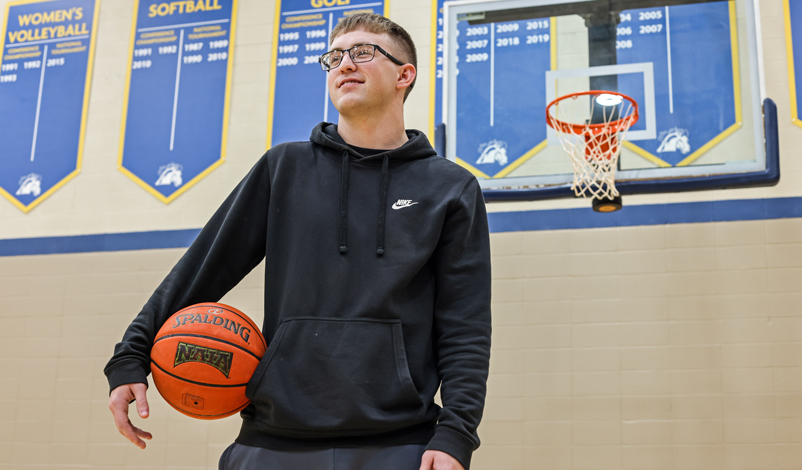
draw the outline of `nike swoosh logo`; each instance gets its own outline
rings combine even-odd
[[[418,204],[418,202],[411,202],[413,203],[401,204],[403,205],[398,205],[398,203],[394,203],[391,207],[393,208],[391,209],[398,210],[407,207],[409,207],[415,204]]]

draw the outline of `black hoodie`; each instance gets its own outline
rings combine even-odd
[[[266,257],[263,332],[270,346],[245,390],[252,403],[242,412],[243,424],[237,443],[274,449],[419,444],[451,454],[468,470],[472,451],[480,445],[476,430],[483,412],[490,352],[490,258],[487,219],[481,190],[473,174],[437,155],[422,132],[407,130],[409,141],[399,148],[365,158],[343,142],[333,124],[322,123],[314,128],[310,141],[277,145],[264,155],[220,207],[126,331],[105,369],[111,389],[126,383],[146,383],[152,339],[169,316],[194,303],[217,301]],[[440,386],[442,410],[432,399]]]

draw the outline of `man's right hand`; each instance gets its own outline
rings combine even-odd
[[[109,408],[114,418],[118,431],[131,442],[142,449],[145,449],[146,445],[143,439],[152,440],[152,434],[136,427],[130,421],[128,415],[128,410],[130,402],[136,399],[136,406],[139,416],[144,419],[148,417],[149,413],[149,409],[146,397],[147,385],[142,383],[133,383],[119,386],[110,393]]]

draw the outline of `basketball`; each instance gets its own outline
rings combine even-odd
[[[259,328],[243,313],[232,307],[217,303],[201,303],[184,308],[171,316],[156,335],[151,352],[151,368],[154,382],[162,397],[175,409],[190,417],[207,420],[224,418],[238,412],[247,406],[249,402],[245,395],[245,388],[266,350],[266,344]]]

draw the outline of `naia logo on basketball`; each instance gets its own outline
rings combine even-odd
[[[207,347],[181,342],[179,342],[177,347],[174,367],[189,362],[197,362],[206,364],[211,366],[223,373],[226,378],[229,378],[233,357],[233,353],[228,351],[218,350]]]
[[[496,163],[504,167],[508,163],[507,148],[506,142],[494,139],[479,146],[480,157],[476,162],[476,164],[491,164]]]

